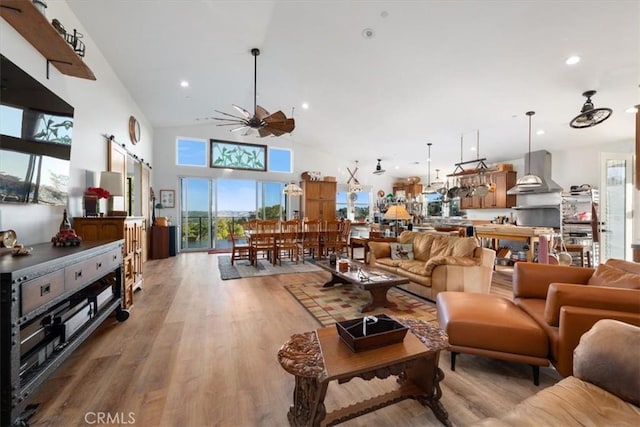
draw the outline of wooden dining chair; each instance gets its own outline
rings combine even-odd
[[[231,241],[232,246],[231,259],[231,264],[234,265],[236,260],[247,260],[251,261],[251,249],[249,244],[244,244],[239,242],[240,237],[234,234],[233,224],[229,222],[228,227],[229,233],[229,237]]]
[[[320,256],[320,238],[321,224],[319,220],[306,220],[302,226],[302,233],[300,241],[298,244],[299,248],[299,252],[302,258],[302,262],[305,263],[305,254],[315,259],[316,255]]]
[[[347,251],[348,246],[349,248],[350,240],[351,224],[351,220],[344,220],[342,226],[341,235],[342,247],[342,251]]]
[[[258,257],[261,253],[267,257],[272,264],[274,263],[275,244],[275,240],[277,232],[277,228],[278,220],[262,220],[257,222],[257,226],[251,237],[250,241],[252,260],[252,264],[257,267],[257,263]]]
[[[280,223],[280,232],[276,238],[275,247],[276,245],[275,256],[275,261],[282,265],[282,258],[288,258],[298,264],[299,256],[299,243],[298,238],[300,234],[300,221],[296,219],[285,221]]]
[[[321,234],[322,256],[328,256],[330,252],[340,255],[343,251],[342,234],[343,222],[339,220],[330,220],[326,222]]]

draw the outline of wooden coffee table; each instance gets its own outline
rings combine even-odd
[[[291,426],[324,426],[335,425],[406,399],[414,399],[431,409],[437,418],[446,426],[450,425],[447,412],[440,401],[442,394],[439,384],[444,377],[443,371],[438,367],[440,350],[448,348],[448,338],[445,332],[428,322],[415,319],[395,318],[410,329],[402,342],[354,354],[341,340],[337,332],[335,325],[292,336],[278,351],[278,359],[283,369],[295,376],[295,386],[293,394],[293,403],[288,413],[288,419]],[[398,387],[388,393],[354,403],[327,414],[324,402],[329,382],[335,380],[342,384],[358,377],[368,381],[374,378],[386,378],[390,375],[397,376]]]
[[[389,308],[397,305],[387,299],[387,293],[390,288],[397,285],[408,284],[409,280],[407,278],[379,269],[371,268],[366,264],[352,260],[346,261],[350,264],[347,272],[340,272],[337,265],[331,265],[328,260],[318,260],[315,264],[331,273],[331,279],[324,284],[323,287],[331,287],[336,284],[340,283],[345,284],[351,283],[370,293],[371,297],[370,301],[359,309],[362,313],[374,310],[377,307],[384,307]],[[366,275],[367,279],[361,277]],[[362,274],[358,274],[360,269]]]

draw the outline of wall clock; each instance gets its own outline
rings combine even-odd
[[[129,121],[129,133],[130,139],[133,144],[135,144],[140,141],[140,125],[136,118],[134,116],[130,116]]]

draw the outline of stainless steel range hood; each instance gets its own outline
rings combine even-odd
[[[525,154],[524,164],[526,169],[530,165],[530,169],[529,174],[536,175],[541,178],[542,182],[540,186],[531,188],[515,186],[508,190],[506,194],[513,195],[550,193],[562,191],[562,187],[553,181],[551,178],[552,165],[551,160],[552,160],[551,153],[545,150],[537,151]]]

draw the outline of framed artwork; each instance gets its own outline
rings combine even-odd
[[[175,206],[175,191],[173,190],[160,190],[160,203],[162,204],[163,208],[174,208]]]
[[[236,169],[258,171],[266,171],[267,167],[267,145],[241,143],[210,139],[211,147],[211,156],[210,167],[215,168]]]

